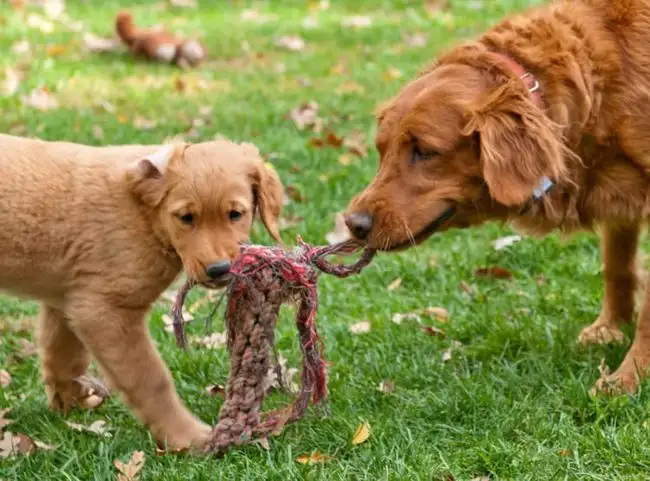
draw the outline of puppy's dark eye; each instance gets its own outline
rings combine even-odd
[[[194,214],[189,213],[185,213],[187,214],[179,215],[179,220],[185,224],[187,225],[191,225],[195,222],[195,218]]]
[[[429,150],[427,151],[423,151],[419,148],[417,144],[413,146],[412,155],[409,163],[412,164],[425,160],[428,160],[438,155],[438,153],[434,151]]]
[[[242,218],[243,214],[240,211],[232,210],[229,213],[229,219],[232,221],[236,221]]]

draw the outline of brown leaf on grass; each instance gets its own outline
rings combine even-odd
[[[402,77],[402,73],[399,69],[392,67],[390,67],[383,75],[384,80],[389,81],[390,81],[401,78]]]
[[[274,17],[270,15],[266,15],[262,14],[257,10],[251,8],[247,8],[242,10],[240,14],[240,19],[260,24],[266,23],[269,21],[274,19]]]
[[[440,307],[426,307],[421,312],[425,315],[429,317],[434,318],[442,322],[447,322],[449,318],[449,313],[446,308]]]
[[[306,45],[304,39],[297,35],[291,36],[283,36],[279,38],[275,41],[275,45],[282,48],[292,51],[303,51]]]
[[[344,214],[340,212],[335,215],[335,224],[334,229],[330,232],[326,234],[326,240],[330,245],[346,241],[351,238],[351,234],[345,222]]]
[[[174,7],[183,8],[197,8],[198,6],[198,0],[169,0],[170,5]]]
[[[23,77],[21,73],[15,69],[10,68],[5,70],[4,74],[4,78],[0,88],[3,96],[11,96],[15,94],[19,88]]]
[[[303,217],[297,216],[288,215],[280,218],[279,221],[279,227],[280,231],[286,230],[295,227],[305,219]]]
[[[133,121],[133,124],[136,129],[141,130],[150,130],[156,127],[157,123],[157,121],[144,118],[140,116],[136,116]]]
[[[90,52],[97,53],[104,53],[117,51],[121,46],[120,41],[115,38],[105,38],[97,36],[91,33],[85,33],[83,37],[83,41],[86,49]]]
[[[352,437],[351,442],[353,445],[357,445],[361,444],[365,442],[369,439],[370,435],[370,426],[368,422],[364,422],[358,426],[355,431]]]
[[[404,43],[409,46],[418,47],[422,47],[426,46],[428,39],[428,34],[418,32],[413,34],[404,34]]]
[[[69,421],[65,421],[65,424],[72,429],[81,432],[86,432],[98,435],[104,437],[109,438],[113,436],[108,430],[106,421],[102,420],[97,420],[87,426]]]
[[[303,194],[302,193],[300,189],[292,185],[289,185],[285,187],[285,192],[288,197],[293,201],[295,202],[302,203],[306,201],[307,200]]]
[[[308,465],[325,463],[331,461],[333,457],[323,453],[319,451],[315,451],[310,454],[302,454],[295,459],[296,463]]]
[[[31,48],[29,41],[25,39],[17,41],[11,45],[11,49],[14,54],[20,56],[25,56],[30,52]]]
[[[379,391],[385,394],[389,394],[395,391],[395,382],[391,380],[386,379],[381,381],[378,387]]]
[[[475,295],[475,291],[473,287],[465,281],[464,280],[460,282],[459,286],[462,291],[471,296]]]
[[[22,358],[25,358],[33,356],[37,354],[38,350],[35,344],[27,339],[21,338],[17,341],[20,346],[20,349],[17,355]]]
[[[29,455],[33,454],[37,448],[35,442],[27,435],[20,433],[5,432],[0,440],[0,458],[5,458],[14,455],[22,454]]]
[[[104,138],[104,133],[103,129],[99,126],[95,124],[92,128],[92,133],[94,138],[98,140],[103,140]]]
[[[442,307],[428,307],[407,313],[395,313],[392,317],[392,322],[399,324],[406,320],[412,320],[417,322],[421,322],[423,316],[438,320],[440,322],[445,323],[448,321],[449,315],[448,311]]]
[[[0,410],[0,431],[2,431],[5,427],[15,421],[5,418],[6,415],[10,413],[12,409],[11,408],[8,408]]]
[[[336,92],[340,94],[350,94],[352,93],[361,94],[365,92],[365,88],[359,83],[354,81],[350,80],[346,81],[338,87],[337,86]]]
[[[12,378],[9,372],[3,369],[0,369],[0,387],[6,387],[12,382]]]
[[[513,277],[512,272],[505,268],[497,266],[493,266],[489,267],[479,268],[474,271],[474,275],[478,277],[486,277],[498,279],[509,279]]]
[[[434,326],[420,326],[420,329],[431,336],[438,337],[444,337],[447,335],[446,334],[443,330],[438,328]]]
[[[46,55],[49,57],[55,57],[62,56],[66,51],[66,46],[62,45],[55,44],[53,45],[48,45],[46,49]]]
[[[429,16],[437,16],[445,10],[449,8],[449,0],[427,0],[424,6],[425,10]]]
[[[371,325],[369,321],[363,321],[353,324],[348,327],[350,333],[355,334],[362,334],[370,332],[371,328]]]
[[[256,443],[260,445],[260,447],[266,451],[269,451],[270,449],[270,445],[267,437],[263,437],[255,440]]]
[[[210,385],[206,386],[205,390],[206,394],[212,397],[219,397],[224,398],[225,396],[225,388],[223,385],[217,384],[212,384],[214,385]]]
[[[357,16],[351,16],[343,18],[341,22],[341,26],[348,28],[366,28],[372,26],[372,19],[367,16],[355,15]]]
[[[480,477],[474,478],[470,481],[490,481],[490,477],[488,476],[482,476]]]
[[[272,363],[269,367],[266,377],[264,381],[265,385],[265,390],[268,391],[272,389],[276,389],[286,391],[290,393],[294,393],[298,391],[298,386],[294,379],[299,369],[287,367],[287,359],[280,355],[275,363]]]
[[[173,321],[172,317],[168,314],[162,314],[162,320],[164,324],[164,330],[167,332],[173,332]],[[193,316],[183,307],[183,315],[182,315],[184,323],[188,323],[193,320]]]
[[[350,153],[355,155],[359,157],[365,157],[367,154],[366,136],[365,132],[361,131],[352,131],[345,137],[343,141],[343,145],[347,148]]]
[[[34,108],[40,111],[46,111],[58,108],[59,104],[56,98],[52,96],[48,89],[45,87],[38,87],[32,91],[29,95],[22,98],[23,105]]]
[[[189,340],[193,343],[201,347],[209,349],[221,349],[227,346],[227,335],[224,333],[216,332],[207,336],[199,337],[193,337]]]
[[[563,457],[567,457],[572,455],[572,450],[567,448],[563,449],[561,449],[558,453],[559,456]]]
[[[387,287],[387,290],[391,292],[396,290],[400,287],[402,283],[402,279],[398,277],[392,281],[391,282]]]
[[[493,244],[495,250],[499,251],[504,249],[518,242],[522,239],[520,235],[511,235],[496,239]]]
[[[312,126],[317,122],[319,106],[316,102],[311,101],[302,104],[298,107],[291,110],[289,116],[299,130],[304,130],[308,126]]]
[[[118,471],[117,481],[138,481],[140,478],[140,473],[145,463],[145,455],[143,451],[134,451],[132,454],[128,462],[124,463],[118,459],[114,460],[113,464]]]
[[[339,137],[332,131],[328,129],[323,137],[313,137],[309,139],[308,144],[310,146],[316,148],[331,147],[336,148],[340,147],[343,143],[343,139]]]
[[[449,348],[446,349],[443,353],[441,358],[443,362],[447,362],[452,359],[453,355],[453,352],[462,346],[461,342],[453,340]]]
[[[339,62],[330,68],[329,73],[332,75],[341,75],[347,72],[347,65],[343,62],[339,61]]]

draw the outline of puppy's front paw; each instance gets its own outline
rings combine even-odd
[[[46,392],[48,396],[48,402],[49,406],[52,410],[59,411],[66,413],[76,406],[82,409],[92,409],[97,407],[103,403],[105,399],[109,396],[109,392],[102,382],[90,376],[82,375],[71,380],[65,381],[51,382],[46,384]]]
[[[172,452],[184,452],[189,450],[193,454],[198,454],[204,452],[204,447],[210,442],[214,428],[198,421],[172,434],[165,437],[164,441],[159,441],[159,448]]]
[[[78,386],[78,393],[76,399],[76,405],[83,409],[93,409],[101,405],[104,401],[110,395],[109,391],[101,381],[93,377],[87,375],[83,375],[73,379],[72,383]]]
[[[583,329],[578,338],[578,342],[583,345],[596,344],[623,343],[625,339],[625,335],[621,330],[618,325],[611,323],[603,322],[600,318],[591,325]]]

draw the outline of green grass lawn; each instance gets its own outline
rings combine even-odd
[[[17,331],[17,320],[35,316],[37,304],[0,297],[0,368],[10,371],[14,381],[0,392],[0,409],[11,407],[12,429],[57,446],[56,450],[0,460],[0,480],[112,480],[116,475],[113,460],[125,460],[137,449],[147,454],[141,480],[263,479],[444,480],[496,479],[511,480],[588,480],[647,479],[650,466],[647,385],[635,396],[591,399],[586,392],[598,378],[601,359],[615,369],[628,346],[580,348],[574,341],[582,326],[596,319],[602,299],[598,239],[588,234],[565,241],[553,236],[542,240],[527,239],[499,252],[491,244],[510,230],[492,225],[479,229],[449,232],[435,237],[416,250],[379,258],[361,275],[344,281],[323,277],[318,322],[331,366],[329,412],[326,417],[311,409],[306,418],[270,441],[270,451],[254,446],[233,450],[223,459],[155,455],[155,443],[116,396],[93,413],[73,412],[69,419],[84,424],[105,419],[113,437],[106,438],[69,429],[60,415],[48,412],[35,356],[15,361],[21,338],[33,339],[33,331]],[[199,9],[166,8],[164,1],[67,1],[72,28],[54,20],[51,34],[29,26],[28,14],[39,10],[14,11],[5,1],[0,6],[0,68],[24,72],[17,93],[0,98],[0,131],[90,144],[157,143],[180,132],[195,141],[221,136],[254,142],[278,169],[285,184],[299,192],[286,208],[284,238],[291,243],[298,232],[311,243],[323,243],[336,213],[373,177],[378,157],[372,146],[375,124],[372,111],[431,60],[442,47],[479,32],[509,12],[527,7],[526,0],[454,0],[449,8],[435,14],[420,1],[331,0],[329,8],[319,8],[319,2],[289,1],[250,2],[201,0]],[[205,67],[194,72],[133,61],[123,50],[105,55],[84,51],[83,31],[108,36],[120,5],[131,4],[137,20],[145,24],[166,23],[179,32],[200,33],[212,56]],[[203,393],[207,384],[226,382],[229,363],[225,349],[179,351],[161,321],[169,306],[159,303],[151,317],[151,330],[187,405],[205,421],[215,423],[222,400]],[[298,130],[286,114],[307,100],[319,103],[319,115],[341,138],[362,131],[369,148],[367,157],[343,156],[345,149],[310,147],[311,129]],[[413,322],[392,323],[393,315],[431,306],[444,307],[450,312],[449,321],[422,320],[445,331],[446,337],[430,337]],[[286,309],[278,330],[278,349],[296,368],[300,361],[291,311]],[[43,85],[58,102],[58,108],[42,111],[24,104],[22,98]],[[475,268],[499,264],[515,274],[512,280],[493,280],[474,277]],[[317,450],[333,457],[329,462],[313,465],[296,464],[295,457]],[[360,446],[351,445],[352,432],[363,421],[371,424],[371,438]],[[307,44],[298,52],[276,46],[277,38],[298,34]],[[372,23],[363,29],[343,25],[354,15],[368,16]],[[352,335],[347,327],[364,319],[371,323],[370,333]],[[395,391],[386,394],[377,388],[384,379],[395,383]],[[286,403],[290,398],[274,393],[270,405]],[[199,335],[204,327],[197,321],[189,329]],[[270,241],[257,227],[254,240]],[[386,288],[398,277],[403,281],[396,290]],[[452,345],[451,358],[443,362],[443,355]],[[212,328],[224,329],[220,320]]]

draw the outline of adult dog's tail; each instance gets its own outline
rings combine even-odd
[[[137,27],[133,24],[133,19],[130,13],[125,12],[121,12],[117,15],[116,22],[116,29],[117,33],[120,38],[125,44],[129,46],[133,44],[137,37]]]

